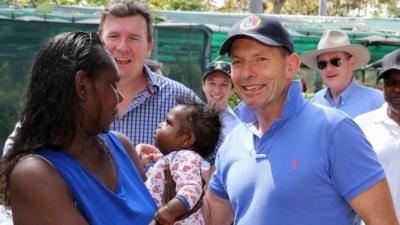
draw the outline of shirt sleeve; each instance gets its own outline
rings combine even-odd
[[[356,125],[352,119],[346,118],[338,124],[333,134],[328,152],[328,156],[330,160],[330,172],[335,186],[338,192],[348,201],[380,181],[385,177],[384,171],[377,159],[377,157],[371,145],[366,138],[360,128]]]
[[[182,200],[188,210],[192,209],[200,198],[202,194],[203,189],[202,184],[201,167],[202,163],[202,157],[195,152],[186,150],[182,150],[177,152],[174,158],[170,163],[171,174],[176,184],[177,192],[177,198]]]

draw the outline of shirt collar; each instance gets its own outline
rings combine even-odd
[[[340,94],[337,98],[338,99],[337,104],[344,104],[352,97],[353,93],[360,85],[358,84],[357,83],[353,77],[350,83]],[[325,99],[330,102],[334,102],[334,100],[332,98],[332,96],[329,88],[327,88],[325,93],[324,96]]]
[[[149,94],[150,95],[154,95],[155,92],[160,89],[161,83],[160,79],[158,79],[158,76],[162,76],[162,75],[152,72],[150,68],[146,65],[144,65],[144,69],[145,75],[147,78],[147,84],[146,89]]]
[[[293,80],[289,88],[288,94],[286,98],[281,117],[278,119],[286,119],[297,113],[301,106],[305,104],[306,102],[301,93],[301,82],[298,80],[294,81]],[[235,113],[240,120],[245,123],[250,123],[254,124],[257,123],[257,119],[253,110],[249,107],[242,101],[234,110]]]
[[[231,115],[237,117],[236,115],[229,105],[224,109],[226,110],[223,110],[222,114],[225,115]]]
[[[388,116],[388,106],[386,102],[376,111],[379,111],[380,116],[375,118],[377,119],[374,121],[377,123],[382,123],[390,125],[398,126],[398,124]]]

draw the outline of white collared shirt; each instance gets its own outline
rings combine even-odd
[[[384,168],[387,178],[395,206],[397,216],[400,220],[400,126],[388,116],[387,111],[388,106],[385,102],[383,106],[375,110],[361,115],[355,118],[356,123],[360,126],[376,152],[380,163],[381,163]]]

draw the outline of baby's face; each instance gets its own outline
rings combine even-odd
[[[157,146],[163,154],[167,154],[174,151],[181,149],[181,145],[184,140],[184,134],[180,132],[182,128],[182,124],[187,123],[187,112],[184,105],[177,105],[169,111],[164,121],[160,123],[154,134],[155,141]]]

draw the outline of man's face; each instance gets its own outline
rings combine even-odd
[[[342,92],[350,83],[352,79],[353,75],[353,71],[355,67],[355,58],[350,56],[344,52],[339,51],[337,52],[330,52],[322,54],[318,56],[318,62],[322,64],[326,64],[324,68],[319,70],[320,73],[326,86],[335,92]]]
[[[233,94],[233,90],[232,81],[230,77],[224,73],[220,71],[217,71],[210,73],[204,80],[202,88],[205,95],[207,99],[208,104],[215,107],[219,109],[224,109],[228,106],[229,97]]]
[[[400,71],[398,70],[393,70],[386,74],[383,79],[384,81],[384,89],[383,89],[385,101],[387,102],[390,110],[399,115],[400,115]]]
[[[152,43],[149,39],[148,41],[146,20],[140,15],[124,17],[115,17],[110,15],[105,19],[101,35],[107,49],[114,57],[118,65],[122,80],[133,77],[137,77],[141,75],[143,71],[143,66],[146,58],[151,55]]]
[[[287,90],[295,74],[298,70],[299,62],[299,57],[294,54],[285,56],[280,48],[265,45],[255,40],[248,38],[238,38],[232,43],[231,50],[232,78],[236,90],[248,106],[262,111],[271,105],[278,104],[283,104]]]

